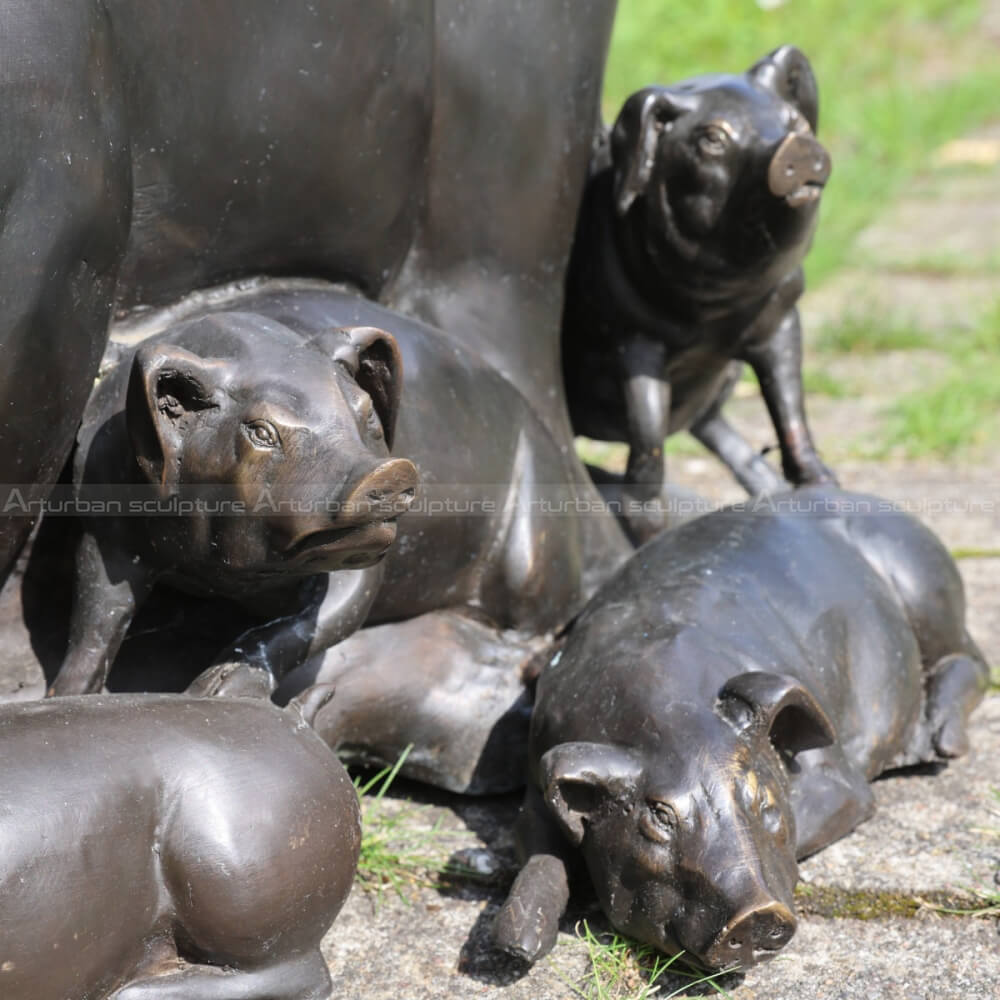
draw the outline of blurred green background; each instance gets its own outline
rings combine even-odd
[[[805,381],[814,431],[827,459],[836,464],[854,461],[943,461],[1000,469],[1000,109],[1000,0],[620,0],[605,85],[604,118],[610,123],[627,94],[651,83],[666,84],[705,72],[741,72],[777,46],[794,42],[809,56],[820,86],[820,138],[832,154],[834,171],[823,197],[819,228],[807,262]],[[582,450],[588,460],[616,468],[625,464],[621,447],[594,443]],[[758,421],[762,407],[748,384],[728,408],[731,415]],[[682,435],[669,439],[668,450],[696,455],[699,447]]]
[[[925,162],[934,149],[1000,113],[1000,54],[995,43],[981,36],[982,3],[977,0],[789,0],[765,10],[754,0],[620,0],[605,88],[605,116],[610,121],[627,94],[649,83],[668,83],[703,72],[740,72],[778,45],[794,42],[809,56],[820,84],[820,135],[833,156],[834,174],[823,200],[820,232],[806,269],[813,285],[841,266],[856,234]]]

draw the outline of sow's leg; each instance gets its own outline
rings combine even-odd
[[[329,1000],[332,986],[326,963],[318,949],[304,955],[253,971],[237,971],[208,966],[194,966],[177,973],[137,982],[113,994],[111,1000]]]
[[[0,155],[0,341],[3,359],[0,375],[0,484],[39,484],[38,500],[57,478],[67,456],[103,352],[117,271],[126,244],[131,194],[131,179],[120,88],[115,69],[115,52],[104,4],[95,0],[9,0],[0,7],[0,119],[4,126]],[[31,519],[11,510],[4,490],[0,512],[0,579],[5,577],[31,529]]]

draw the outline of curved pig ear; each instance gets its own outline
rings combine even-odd
[[[153,344],[140,347],[133,360],[126,397],[126,425],[138,465],[149,480],[162,486],[177,484],[184,435],[193,415],[198,411],[216,407],[215,392],[222,379],[222,363],[204,359],[176,345]]]
[[[818,127],[818,85],[809,60],[801,50],[792,45],[785,45],[763,58],[748,71],[748,75],[759,84],[797,108],[808,121],[814,133]]]
[[[837,737],[832,722],[811,693],[796,679],[787,675],[753,671],[738,675],[727,682],[719,694],[719,712],[738,729],[751,738],[767,738],[783,753],[794,755],[804,750],[831,745]]]
[[[652,176],[660,137],[673,121],[691,108],[682,95],[661,87],[650,87],[637,92],[627,99],[612,129],[611,148],[614,167],[614,193],[616,213],[624,217],[636,198],[644,194]]]
[[[540,766],[543,795],[568,839],[577,846],[582,841],[586,823],[595,811],[608,801],[623,801],[634,797],[642,770],[640,761],[631,751],[605,744],[585,742],[571,742],[554,746],[541,757]]]
[[[386,331],[372,327],[351,327],[336,331],[343,336],[332,353],[333,358],[347,367],[360,387],[370,396],[382,426],[387,445],[391,451],[402,390],[402,360],[398,345],[394,337]]]

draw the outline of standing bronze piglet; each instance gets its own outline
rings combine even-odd
[[[630,96],[598,151],[583,203],[568,278],[562,337],[564,374],[574,431],[594,438],[626,442],[631,447],[625,476],[626,518],[633,536],[641,541],[666,524],[657,506],[665,475],[663,443],[668,434],[686,429],[716,453],[751,494],[782,489],[783,481],[724,418],[720,410],[746,361],[753,368],[777,433],[785,478],[794,485],[834,481],[815,450],[805,416],[801,378],[801,333],[796,303],[804,288],[802,261],[812,241],[821,193],[830,173],[830,158],[816,138],[819,93],[810,65],[799,49],[785,45],[742,74],[696,77],[668,87],[649,87]]]

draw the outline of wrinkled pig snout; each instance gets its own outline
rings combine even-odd
[[[777,197],[784,198],[788,205],[794,208],[817,200],[832,170],[830,156],[821,144],[808,132],[795,132],[787,136],[778,147],[771,161],[768,174],[770,192]]]
[[[410,461],[403,459],[393,459],[380,465],[356,484],[345,502],[343,523],[360,525],[376,521],[392,519],[406,512],[414,501],[418,480],[416,467]]]
[[[778,902],[772,902],[743,912],[732,919],[718,936],[704,957],[707,964],[714,968],[727,968],[737,965],[746,968],[772,957],[789,942],[796,930],[796,920],[789,908]]]

